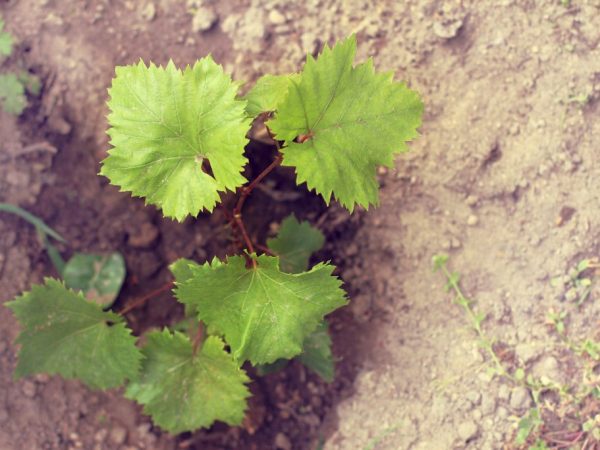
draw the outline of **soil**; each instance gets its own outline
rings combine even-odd
[[[582,259],[600,256],[600,160],[596,141],[600,133],[600,3],[596,0],[501,0],[485,2],[428,0],[384,1],[367,0],[290,2],[262,0],[222,2],[157,0],[60,2],[56,0],[0,1],[0,11],[17,43],[17,51],[1,69],[24,67],[42,78],[42,92],[18,120],[0,112],[0,200],[28,208],[69,240],[61,252],[120,250],[125,256],[129,275],[119,305],[166,282],[169,263],[182,256],[202,261],[227,250],[228,232],[219,213],[180,224],[162,219],[159,212],[113,187],[95,173],[109,146],[106,134],[106,91],[116,66],[144,60],[187,64],[209,52],[240,80],[252,81],[262,74],[297,71],[306,54],[351,33],[357,33],[360,60],[372,55],[378,68],[391,70],[423,95],[426,111],[420,137],[411,147],[411,152],[398,158],[396,171],[380,171],[381,207],[349,215],[336,205],[328,209],[310,192],[296,196],[291,172],[281,169],[247,204],[250,231],[259,241],[271,234],[279,220],[291,212],[320,226],[329,239],[319,257],[335,262],[352,300],[350,306],[332,316],[334,351],[338,358],[336,380],[329,386],[294,362],[281,372],[254,380],[250,420],[242,429],[216,425],[210,430],[173,437],[154,428],[138,406],[122,398],[119,391],[92,392],[77,382],[44,375],[13,381],[18,326],[7,308],[0,308],[0,449],[314,449],[494,449],[514,447],[515,425],[531,404],[529,391],[487,373],[491,363],[461,310],[444,290],[444,277],[431,271],[433,254],[449,253],[449,267],[461,273],[463,289],[485,316],[484,332],[510,353],[511,364],[564,385],[578,379],[577,360],[563,352],[546,320],[549,310],[570,312],[567,325],[571,339],[598,339],[598,283],[593,284],[589,298],[577,308],[563,277]],[[54,271],[32,228],[12,216],[0,216],[0,301],[7,301]],[[136,333],[181,318],[180,308],[165,295],[128,316]],[[267,163],[270,149],[262,147],[255,171]],[[46,143],[31,152],[32,144]]]

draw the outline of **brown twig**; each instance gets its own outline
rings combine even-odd
[[[234,210],[234,215],[236,212],[240,212],[247,198],[257,185],[271,172],[281,164],[283,157],[279,152],[276,157],[272,163],[268,166],[249,184],[241,189],[241,195],[238,201]]]
[[[255,269],[257,266],[256,261],[249,255],[255,253],[255,248],[243,222],[242,211],[245,201],[255,188],[260,184],[263,179],[282,163],[283,156],[280,152],[281,147],[279,143],[268,128],[266,130],[275,143],[278,153],[274,160],[253,180],[246,186],[242,187],[240,190],[241,194],[232,212],[233,223],[237,228],[241,234],[249,254],[246,254],[248,261]]]
[[[196,355],[201,343],[202,343],[204,336],[204,329],[203,322],[199,321],[198,323],[198,327],[197,331],[193,340],[193,354]]]
[[[147,301],[152,298],[161,294],[171,289],[174,285],[174,281],[170,281],[162,286],[138,298],[131,302],[127,305],[120,311],[117,313],[123,316],[128,313],[132,310],[142,305]]]

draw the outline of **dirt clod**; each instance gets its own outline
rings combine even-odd
[[[285,450],[290,450],[292,449],[292,445],[288,437],[283,433],[278,433],[275,438],[274,443],[276,449]]]
[[[458,435],[460,439],[464,442],[470,441],[477,435],[478,431],[478,427],[476,423],[472,421],[467,421],[459,424],[457,428]]]

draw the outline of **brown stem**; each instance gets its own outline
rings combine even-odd
[[[240,213],[234,214],[234,219],[243,237],[244,241],[249,253],[251,254],[255,253],[254,247],[245,227]],[[257,266],[256,261],[252,257],[248,255],[247,258],[248,262],[250,262],[255,269]]]
[[[250,183],[240,189],[241,194],[233,211],[233,220],[241,234],[248,251],[251,254],[255,253],[255,249],[243,221],[242,214],[242,210],[245,202],[248,197],[260,182],[269,174],[282,163],[283,156],[280,152],[281,147],[279,143],[268,128],[267,129],[269,135],[274,141],[278,151],[277,155],[273,161]],[[252,257],[247,256],[253,267],[257,267],[256,262]]]
[[[147,301],[152,298],[159,295],[164,292],[170,290],[174,285],[174,281],[170,281],[162,286],[144,295],[133,301],[124,307],[118,314],[123,315],[127,314],[132,310],[142,305]]]
[[[198,323],[198,328],[195,336],[193,340],[193,354],[196,355],[201,343],[202,343],[204,336],[204,328],[203,324],[200,320]]]
[[[243,205],[247,198],[250,194],[263,179],[271,172],[281,164],[282,160],[282,156],[279,152],[276,157],[272,163],[268,166],[249,184],[241,189],[241,195],[238,201],[234,210],[234,215],[241,212]]]

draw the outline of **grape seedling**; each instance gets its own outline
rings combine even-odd
[[[246,199],[263,179],[280,165],[294,167],[297,183],[319,194],[328,205],[333,198],[350,211],[378,204],[377,166],[393,167],[395,154],[407,150],[406,142],[416,138],[423,108],[420,97],[403,83],[393,81],[393,73],[376,73],[371,59],[355,66],[356,40],[353,35],[331,47],[326,46],[317,58],[308,56],[302,72],[289,75],[266,75],[244,96],[239,95],[239,85],[209,56],[181,70],[171,61],[164,67],[143,63],[117,68],[109,93],[109,134],[112,147],[100,171],[111,183],[161,209],[164,216],[180,221],[203,212],[212,212],[227,192],[238,193],[235,205],[229,213],[231,229],[240,245],[239,251],[222,260],[217,258],[201,263],[181,259],[172,264],[175,296],[185,307],[190,333],[176,327],[148,332],[140,345],[127,326],[125,316],[135,305],[125,307],[120,313],[109,311],[51,278],[8,304],[24,329],[17,340],[21,347],[17,369],[18,377],[41,372],[79,379],[92,387],[105,389],[126,384],[125,396],[139,402],[157,425],[173,434],[208,426],[217,420],[238,426],[244,418],[249,392],[244,363],[260,367],[296,358],[327,380],[333,379],[333,361],[325,316],[348,302],[340,279],[332,273],[336,267],[325,261],[309,267],[309,256],[323,245],[323,234],[292,216],[284,221],[278,236],[262,245],[253,241],[244,221],[243,210]],[[263,172],[249,182],[243,175],[249,157],[247,137],[253,122],[265,128],[278,152]]]

